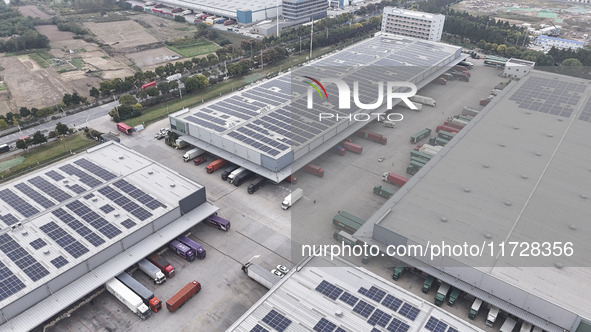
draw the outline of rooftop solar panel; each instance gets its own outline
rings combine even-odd
[[[386,306],[388,308],[394,311],[397,311],[401,305],[402,305],[403,301],[389,294],[388,293],[382,302],[382,305]]]
[[[448,326],[447,324],[434,317],[430,317],[428,321],[425,326],[426,329],[433,332],[445,332]]]
[[[56,268],[59,268],[69,263],[68,262],[68,261],[61,255],[56,258],[50,261]]]
[[[420,309],[417,308],[407,303],[403,303],[405,304],[399,309],[398,313],[414,321],[418,314],[420,313]]]
[[[387,330],[391,332],[407,332],[410,327],[409,325],[401,321],[396,318],[393,318],[391,323],[388,325]]]
[[[376,309],[372,316],[368,319],[368,323],[373,326],[377,325],[379,326],[386,327],[386,326],[392,317],[392,316],[386,313],[379,309]]]
[[[336,324],[333,323],[329,321],[325,318],[321,318],[318,322],[313,328],[314,331],[323,332],[333,332],[336,328]]]
[[[347,292],[344,292],[339,299],[347,304],[353,307],[358,300],[358,298],[354,296]]]
[[[333,300],[335,300],[343,293],[342,289],[324,280],[316,287],[316,290],[329,298]]]
[[[282,332],[291,324],[291,320],[287,319],[285,316],[274,310],[272,310],[261,320],[265,323],[276,330],[280,332]]]
[[[355,307],[354,306],[353,312],[360,314],[363,318],[368,318],[369,316],[375,308],[374,306],[362,300],[361,299]]]
[[[265,329],[265,328],[258,324],[254,326],[250,331],[251,332],[269,332],[269,330]]]
[[[34,207],[20,197],[15,194],[9,189],[5,189],[0,191],[0,198],[11,207],[13,208],[22,215],[26,218],[30,217],[40,211]],[[11,221],[14,219],[10,219]]]

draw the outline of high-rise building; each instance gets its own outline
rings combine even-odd
[[[445,18],[445,16],[440,14],[435,14],[406,10],[393,7],[385,7],[383,11],[382,32],[412,37],[434,41],[440,41],[442,35]]]
[[[285,19],[292,20],[308,20],[312,19],[314,20],[326,17],[327,13],[328,4],[326,0],[282,0],[282,14]]]

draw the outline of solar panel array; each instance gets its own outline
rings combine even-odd
[[[400,314],[414,321],[419,313],[420,313],[420,309],[417,308],[407,303],[404,303],[398,312]]]
[[[95,229],[110,239],[122,233],[120,230],[98,214],[90,209],[90,208],[83,203],[78,200],[72,202],[67,204],[66,207]]]
[[[386,296],[386,292],[377,288],[378,287],[372,286],[368,291],[366,288],[362,287],[358,290],[358,292],[379,303]]]
[[[379,309],[376,309],[372,316],[369,318],[368,323],[373,326],[378,325],[383,327],[387,327],[386,326],[392,317],[392,315],[388,314],[383,311]]]
[[[555,115],[568,118],[575,111],[575,107],[579,102],[585,91],[587,86],[583,84],[569,82],[564,80],[549,79],[536,76],[530,76],[526,78],[526,82],[519,87],[511,96],[509,100],[517,102],[519,108]]]
[[[316,287],[316,290],[329,298],[333,300],[335,300],[343,293],[342,289],[324,280]]]
[[[291,320],[290,320],[283,315],[273,309],[264,317],[263,317],[262,321],[268,325],[272,328],[280,332],[282,332],[291,324]]]
[[[448,326],[447,324],[434,317],[430,317],[428,321],[425,326],[426,329],[433,332],[445,332]]]
[[[295,73],[281,76],[205,106],[194,109],[189,114],[182,116],[183,120],[240,142],[244,145],[275,158],[294,147],[306,145],[335,126],[336,121],[329,119],[318,122],[318,112],[328,112],[347,115],[359,109],[344,110],[338,109],[326,101],[316,100],[313,111],[307,109],[307,93],[309,85],[303,82],[304,71],[310,71],[309,75],[321,80],[325,77],[338,78],[349,75],[350,80],[358,81],[359,96],[361,102],[366,104],[375,103],[377,95],[375,77],[395,77],[397,81],[412,81],[431,69],[432,65],[455,56],[449,51],[445,51],[445,47],[409,39],[396,39],[377,37],[362,42],[335,55],[321,59]],[[337,86],[333,84],[326,84],[325,88],[329,97],[338,96]]]
[[[63,208],[59,208],[51,212],[52,214],[62,221],[74,231],[84,238],[89,242],[96,247],[100,246],[102,244],[106,241],[103,239],[83,224],[83,223],[67,212]]]
[[[39,238],[29,243],[33,248],[37,250],[47,245],[47,244],[43,239]]]
[[[0,301],[1,301],[10,296],[16,293],[22,289],[25,288],[25,284],[5,265],[0,261]]]
[[[9,189],[4,189],[0,191],[0,199],[2,200],[26,218],[30,217],[34,215],[39,212],[39,210],[17,195]],[[13,218],[6,218],[6,221],[3,217],[3,221],[6,223],[9,222],[14,223],[18,221]]]
[[[83,245],[54,222],[50,222],[46,224],[39,227],[42,231],[48,235],[51,239],[59,245],[74,258],[77,258],[89,252],[89,249]]]
[[[353,312],[357,313],[363,317],[368,318],[375,308],[376,307],[362,300],[361,299],[355,307],[354,306]]]
[[[340,300],[351,306],[354,306],[358,300],[358,298],[351,294],[347,292],[345,292],[341,295]]]
[[[386,306],[388,308],[394,311],[397,311],[401,305],[402,305],[403,301],[389,294],[388,293],[382,302],[382,305]]]
[[[314,331],[323,332],[333,332],[336,328],[336,324],[331,322],[325,318],[321,318],[320,320],[313,328]]]
[[[406,332],[409,330],[410,326],[407,324],[401,321],[396,318],[393,318],[392,322],[388,325],[387,330],[391,332]]]
[[[31,280],[36,281],[48,275],[49,271],[42,265],[26,250],[8,234],[2,234],[0,237],[0,250],[24,272]],[[7,286],[8,290],[0,290],[0,293],[11,293],[11,285],[19,284],[20,278],[18,282],[12,279],[7,282],[14,282],[10,285],[5,285],[0,282],[0,288]]]
[[[582,109],[582,111],[579,117],[579,121],[580,120],[588,122],[591,122],[591,98],[589,98]]]
[[[447,332],[457,332],[459,331],[455,328],[451,327],[450,326]]]
[[[40,176],[35,176],[27,181],[52,198],[59,202],[62,202],[70,198],[73,197],[58,187],[48,181],[44,179]]]
[[[258,324],[254,326],[250,331],[251,332],[269,332],[269,330],[265,329],[265,328]]]
[[[61,255],[50,261],[56,268],[59,268],[68,264],[68,260],[67,260],[62,256]]]

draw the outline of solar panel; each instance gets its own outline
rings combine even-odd
[[[101,210],[105,213],[109,213],[115,210],[116,209],[111,206],[112,205],[107,204],[105,205],[101,207],[100,206],[100,210]]]
[[[334,331],[337,332],[348,332],[343,329],[344,328],[339,327]]]
[[[455,328],[451,327],[450,326],[447,332],[457,332],[459,331]]]
[[[386,326],[392,317],[392,316],[379,309],[376,309],[372,316],[368,319],[368,323],[373,326],[378,325],[383,327],[387,327]]]
[[[70,164],[67,164],[59,167],[59,169],[65,173],[72,176],[76,176],[81,182],[91,188],[97,187],[103,183],[93,176],[82,170]]]
[[[0,301],[5,299],[12,295],[25,288],[25,284],[7,268],[5,270],[5,265],[0,262],[0,266],[4,272],[0,278]]]
[[[39,204],[43,207],[45,208],[49,208],[55,205],[54,202],[50,201],[46,196],[42,195],[38,192],[32,188],[30,187],[25,183],[19,183],[14,186],[16,188],[34,201]]]
[[[425,326],[426,329],[433,332],[445,332],[448,326],[447,324],[434,317],[430,317],[426,325]]]
[[[66,200],[71,198],[71,195],[70,195],[61,189],[46,180],[40,176],[36,176],[28,180],[28,182],[59,202],[62,202]]]
[[[355,312],[359,314],[364,318],[368,318],[369,316],[375,308],[375,307],[362,300],[360,300],[358,304],[354,307],[353,312]]]
[[[137,224],[130,219],[127,219],[123,221],[122,220],[121,225],[122,225],[127,229],[129,229]]]
[[[47,245],[45,241],[44,241],[40,238],[37,239],[29,243],[33,248],[37,250]]]
[[[403,301],[389,294],[388,293],[382,302],[382,306],[383,305],[390,309],[394,311],[397,311],[403,302]]]
[[[364,295],[373,300],[379,303],[384,297],[386,294],[386,292],[377,288],[378,287],[372,286]]]
[[[9,189],[5,189],[0,191],[0,198],[10,206],[26,218],[27,218],[39,212],[39,210],[34,207],[20,197],[15,194]]]
[[[50,261],[56,268],[59,268],[69,263],[68,262],[68,261],[61,255],[56,258]]]
[[[71,255],[75,258],[77,258],[90,251],[87,248],[66,232],[59,226],[55,222],[50,222],[46,224],[39,227],[45,233],[53,240]]]
[[[5,224],[9,226],[19,222],[19,220],[11,214],[10,213],[6,215],[3,215],[5,216],[0,215],[0,220],[2,220]]]
[[[291,320],[287,319],[286,317],[274,310],[272,310],[261,320],[266,324],[280,332],[282,332],[291,324]]]
[[[52,170],[50,171],[45,173],[45,175],[46,175],[55,181],[59,181],[65,178],[63,176],[54,170]]]
[[[410,327],[409,325],[401,321],[396,318],[393,318],[391,323],[388,325],[387,330],[391,332],[407,332]]]
[[[403,303],[405,304],[402,306],[398,312],[399,313],[404,316],[414,321],[420,311],[421,310],[407,303]]]
[[[111,180],[117,177],[112,173],[97,165],[91,162],[84,158],[81,158],[73,163],[106,181],[107,181]]]
[[[358,298],[354,296],[347,292],[345,292],[341,295],[340,300],[353,307],[358,300]]]
[[[36,281],[44,277],[50,273],[47,270],[17,242],[8,234],[2,234],[0,237],[0,250],[5,253],[7,257],[13,261],[31,280]],[[4,282],[0,282],[0,298],[4,294],[9,294],[8,296],[12,294],[11,292],[13,288],[8,287],[5,292],[4,287],[5,280]],[[15,288],[23,282],[15,276],[12,280],[14,288]],[[5,277],[8,278],[14,273],[8,272],[4,275],[0,275],[0,279]],[[4,264],[0,263],[0,267],[4,267]],[[16,292],[23,288],[19,288]]]
[[[118,229],[118,228],[111,224],[108,224],[97,230],[101,233],[111,239],[118,235],[122,233],[122,231]]]
[[[251,332],[270,332],[262,326],[258,324],[254,326],[250,331]]]
[[[315,325],[313,329],[314,331],[323,332],[333,332],[336,328],[336,324],[333,323],[329,321],[325,318],[321,318],[319,322]]]
[[[324,280],[316,287],[316,290],[333,300],[335,300],[343,293],[342,289]]]

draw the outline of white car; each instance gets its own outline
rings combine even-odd
[[[282,278],[286,275],[282,273],[282,272],[277,269],[274,269],[270,271],[275,275],[280,278]]]
[[[289,272],[289,269],[286,267],[282,265],[277,265],[276,269],[285,275],[286,274]]]

